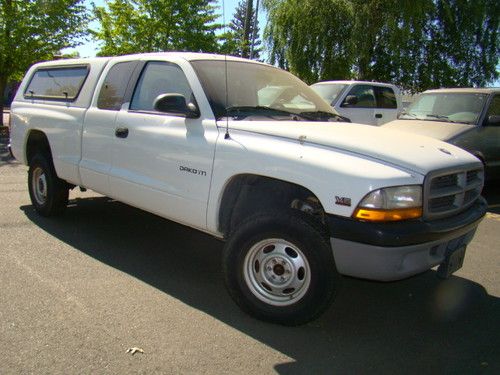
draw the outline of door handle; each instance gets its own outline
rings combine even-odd
[[[383,117],[382,114],[375,114],[375,118],[379,119]]]
[[[122,127],[117,127],[115,131],[115,136],[119,138],[127,138],[129,132],[128,128]]]

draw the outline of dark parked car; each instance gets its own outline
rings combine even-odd
[[[487,180],[500,179],[500,88],[456,88],[454,89],[441,89],[425,91],[395,120],[384,125],[386,127],[440,139],[465,149],[475,155],[484,163]]]

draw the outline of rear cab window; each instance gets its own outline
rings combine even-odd
[[[74,101],[78,96],[88,75],[90,70],[88,65],[77,65],[73,66],[46,67],[37,69],[34,73],[24,92],[24,99],[40,99],[60,101]]]

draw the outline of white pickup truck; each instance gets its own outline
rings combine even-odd
[[[348,81],[325,81],[312,84],[311,88],[319,94],[324,100],[328,102],[337,113],[350,119],[352,122],[373,125],[381,125],[396,119],[398,115],[403,109],[402,97],[399,88],[394,85],[386,83],[363,81]]]
[[[468,152],[437,140],[366,125],[345,123],[312,89],[289,73],[268,65],[237,58],[193,53],[163,53],[47,62],[34,65],[26,75],[11,106],[11,131],[13,155],[29,167],[28,184],[32,204],[42,216],[59,215],[67,206],[69,190],[79,185],[225,240],[223,267],[228,291],[241,308],[260,319],[288,325],[301,324],[319,316],[332,303],[338,284],[338,274],[385,281],[402,279],[439,265],[438,274],[445,278],[462,266],[465,250],[486,210],[486,202],[480,195],[483,184],[483,165]]]

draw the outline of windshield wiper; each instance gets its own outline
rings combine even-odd
[[[411,118],[417,118],[417,115],[413,114],[414,113],[405,112],[401,112],[399,116],[399,117],[404,116],[409,116]]]
[[[326,119],[328,120],[334,118],[336,119],[333,121],[343,122],[351,122],[348,118],[341,116],[337,114],[325,111],[317,110],[319,111],[310,111],[300,112],[300,115],[316,121]]]
[[[232,114],[237,116],[243,118],[253,115],[261,115],[270,116],[277,115],[275,116],[283,115],[292,117],[292,119],[298,121],[300,117],[300,119],[308,119],[300,114],[298,114],[293,112],[275,108],[263,106],[233,106],[225,109],[225,114],[230,115]]]
[[[440,119],[444,119],[448,120],[449,119],[448,116],[443,115],[431,114],[426,114],[427,117],[435,118]]]
[[[426,115],[426,116],[431,118],[435,118],[439,120],[445,120],[447,122],[456,123],[461,121],[457,121],[449,119],[449,117],[445,115],[429,114]]]

